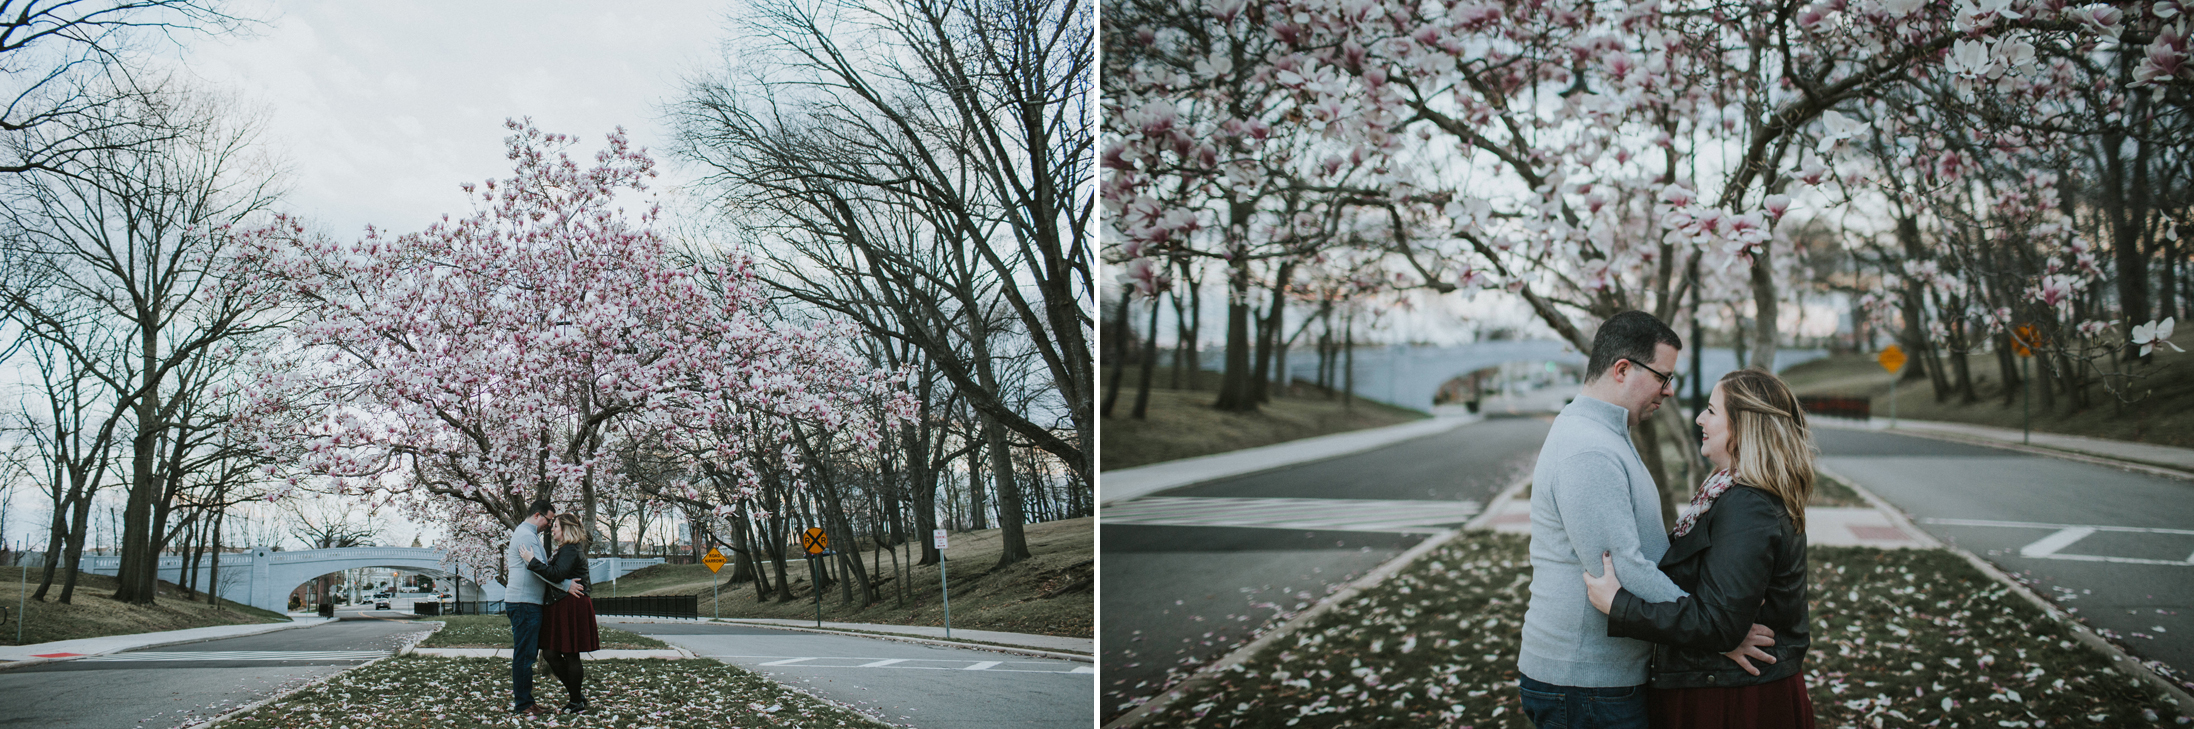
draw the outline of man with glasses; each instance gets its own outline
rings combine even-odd
[[[1655,316],[1628,310],[1607,320],[1595,334],[1580,395],[1556,417],[1534,469],[1531,499],[1532,533],[1530,551],[1534,572],[1519,656],[1519,686],[1525,713],[1538,727],[1647,727],[1646,682],[1651,643],[1608,636],[1606,616],[1592,607],[1577,574],[1601,570],[1601,554],[1610,554],[1624,587],[1648,602],[1672,602],[1685,596],[1655,565],[1669,547],[1656,484],[1633,445],[1630,431],[1675,394],[1682,378],[1675,373],[1683,341]],[[1731,654],[1765,658],[1755,647],[1772,639],[1749,638]]]

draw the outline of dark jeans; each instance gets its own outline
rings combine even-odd
[[[532,693],[533,673],[539,647],[539,634],[542,623],[542,605],[527,603],[506,603],[506,613],[510,622],[513,639],[512,674],[515,700],[514,708],[522,709],[535,703]]]
[[[1552,685],[1526,677],[1520,677],[1519,684],[1524,714],[1540,729],[1643,729],[1647,727],[1647,690],[1645,686],[1585,688]]]

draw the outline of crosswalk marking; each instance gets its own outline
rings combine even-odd
[[[157,652],[148,651],[108,654],[81,659],[87,661],[291,661],[346,660],[371,660],[388,655],[388,651],[197,651]]]
[[[1002,664],[1002,661],[980,661],[961,670],[987,670]]]
[[[780,666],[789,665],[806,661],[814,660],[814,657],[799,657],[791,658],[758,664],[764,666]]]
[[[1107,524],[1240,527],[1404,533],[1435,533],[1468,521],[1482,510],[1482,505],[1475,500],[1445,501],[1287,498],[1150,497],[1105,506],[1100,518]]]

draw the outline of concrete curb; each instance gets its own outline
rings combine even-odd
[[[327,622],[317,620],[311,623],[301,623],[294,620],[289,622],[265,624],[264,629],[213,637],[198,637],[159,641],[60,658],[36,658],[0,663],[0,671],[46,664],[47,663],[77,660],[83,658],[131,650],[139,650],[212,640],[259,635],[280,630],[317,625]]]
[[[1980,571],[2041,610],[2053,620],[2070,628],[2076,640],[2109,656],[2116,670],[2146,681],[2163,691],[2167,700],[2184,709],[2194,707],[2194,696],[2152,670],[2118,646],[2101,637],[2090,628],[1991,563],[1962,548],[1933,539],[1931,535],[1913,526],[1905,514],[1859,484],[1823,469],[1825,473],[1842,481],[1856,493],[1889,515],[1898,525],[1935,543],[1937,547],[1960,557]]]
[[[1467,531],[1484,529],[1496,512],[1489,506],[1507,499],[1530,483],[1532,477],[1527,473],[1488,501],[1489,507],[1461,528],[1435,533],[1409,550],[1381,565],[1249,643],[1206,665],[1189,678],[1170,688],[1109,723],[1103,725],[1103,729],[1127,729],[1161,712],[1191,691],[1209,683],[1225,671],[1246,662],[1268,646],[1304,627],[1325,613],[1354,598]]]
[[[879,639],[947,647],[963,648],[1089,663],[1094,663],[1094,656],[1032,648],[985,643],[971,643],[897,634],[847,631],[795,626],[738,622],[732,619],[713,619],[709,621],[721,624],[789,630],[812,633]]]
[[[310,681],[280,692],[275,695],[237,708],[197,723],[184,726],[180,729],[204,729],[218,724],[233,717],[250,712],[356,670],[394,658],[397,654],[393,653]]]

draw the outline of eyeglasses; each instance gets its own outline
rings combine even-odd
[[[1683,376],[1679,373],[1663,373],[1643,363],[1631,358],[1626,357],[1622,359],[1644,369],[1658,378],[1664,387],[1668,387],[1674,390],[1680,390]]]

